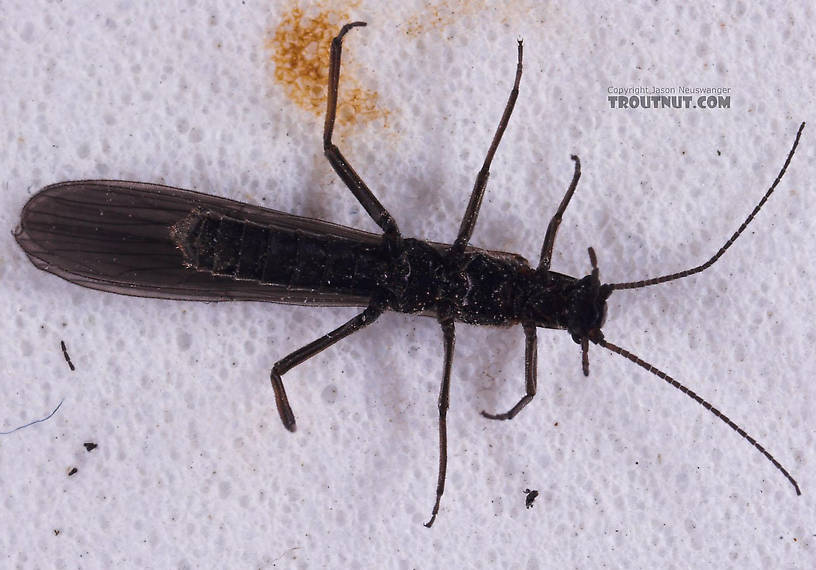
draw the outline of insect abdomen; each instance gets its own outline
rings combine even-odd
[[[193,269],[218,275],[270,284],[298,287],[331,287],[339,290],[351,288],[372,290],[376,283],[376,273],[380,258],[380,247],[305,231],[270,227],[248,221],[235,219],[212,211],[194,211],[172,227],[171,234],[183,254],[185,263]]]

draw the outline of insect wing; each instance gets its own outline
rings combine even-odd
[[[95,289],[127,295],[182,300],[216,301],[248,300],[328,306],[365,306],[369,298],[344,291],[295,288],[282,284],[268,284],[195,270],[185,265],[182,253],[170,233],[171,227],[195,210],[210,210],[231,218],[289,231],[297,230],[375,245],[382,241],[378,235],[315,219],[292,215],[202,193],[154,184],[118,181],[75,181],[50,185],[34,195],[23,208],[20,225],[15,232],[15,238],[36,266],[76,284]]]

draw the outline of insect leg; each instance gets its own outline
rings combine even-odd
[[[452,315],[448,314],[439,318],[442,329],[444,341],[444,350],[445,356],[443,377],[438,400],[439,422],[439,459],[437,489],[435,502],[430,520],[424,524],[428,529],[432,526],[438,513],[441,499],[444,491],[446,476],[447,454],[447,441],[446,416],[449,405],[449,397],[450,379],[455,341],[454,321]]]
[[[549,271],[551,262],[555,239],[559,227],[564,213],[574,193],[581,174],[580,160],[575,154],[570,157],[575,163],[575,168],[572,181],[555,214],[550,221],[547,230],[541,252],[538,268],[539,271]]]
[[[537,383],[537,356],[536,327],[532,323],[523,325],[525,337],[525,375],[526,393],[508,412],[499,414],[491,414],[485,411],[481,412],[483,416],[489,419],[500,420],[509,420],[514,418],[533,398],[536,393]]]
[[[378,224],[389,238],[397,242],[401,241],[401,235],[395,221],[385,207],[380,203],[333,142],[332,137],[337,107],[342,44],[342,40],[346,33],[354,27],[365,26],[366,22],[353,22],[345,25],[331,42],[327,107],[324,126],[323,142],[325,155],[336,172],[373,220]]]
[[[375,304],[371,304],[366,310],[335,330],[284,357],[275,364],[271,372],[271,380],[280,417],[285,427],[290,431],[294,432],[296,428],[296,422],[285,391],[281,378],[287,371],[329,347],[338,341],[374,322],[382,312],[382,308]]]
[[[461,223],[457,237],[450,251],[450,255],[455,257],[463,253],[472,235],[485,190],[489,175],[489,170],[494,156],[510,118],[518,95],[522,69],[523,46],[521,41],[518,41],[517,67],[514,84],[481,170],[478,174],[466,211]]]

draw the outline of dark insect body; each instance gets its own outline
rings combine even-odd
[[[323,306],[357,306],[366,308],[342,326],[278,361],[272,369],[271,380],[280,417],[287,430],[295,431],[295,419],[284,388],[283,374],[341,339],[371,324],[385,310],[432,316],[441,324],[444,348],[443,377],[438,400],[440,453],[436,497],[428,527],[434,522],[444,490],[447,461],[447,413],[456,321],[474,324],[508,326],[521,324],[525,335],[525,393],[509,411],[496,414],[481,412],[487,419],[510,420],[535,396],[537,363],[536,328],[565,329],[581,347],[583,374],[589,373],[588,348],[590,341],[626,358],[659,377],[704,406],[752,444],[785,475],[799,494],[798,484],[774,457],[737,425],[691,390],[631,353],[605,340],[601,331],[608,298],[614,290],[648,286],[692,275],[712,265],[744,230],[775,189],[792,158],[805,124],[801,125],[782,169],[758,205],[721,249],[703,265],[678,273],[631,283],[601,284],[595,251],[589,249],[592,272],[580,279],[549,270],[558,226],[580,179],[580,161],[574,155],[574,176],[548,227],[537,268],[518,255],[469,247],[492,162],[517,98],[522,71],[522,45],[519,41],[515,81],[453,244],[441,244],[403,237],[394,221],[332,141],[337,102],[342,39],[351,28],[366,24],[357,22],[345,25],[331,44],[327,110],[324,128],[324,152],[331,166],[384,233],[378,235],[310,218],[296,216],[191,191],[152,184],[115,181],[66,182],[46,187],[27,202],[15,237],[36,266],[79,285],[122,294],[171,299],[210,301],[245,300]]]

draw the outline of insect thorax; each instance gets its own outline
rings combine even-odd
[[[415,239],[404,239],[402,251],[388,263],[387,270],[380,276],[379,289],[382,293],[384,306],[389,309],[409,313],[436,313],[443,307],[449,307],[457,320],[473,324],[508,325],[517,321],[518,295],[521,284],[532,271],[524,260],[518,256],[504,255],[474,248],[468,249],[460,260],[453,262],[445,256],[451,246],[442,246]]]

